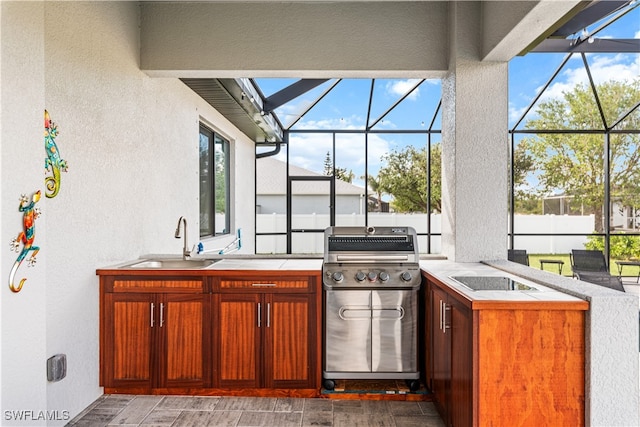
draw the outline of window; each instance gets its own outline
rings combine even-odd
[[[230,210],[229,155],[229,142],[201,123],[199,135],[200,179],[200,237],[210,237],[230,233]]]

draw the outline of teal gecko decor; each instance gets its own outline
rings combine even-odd
[[[36,255],[39,251],[39,247],[33,245],[35,238],[35,220],[40,216],[40,210],[34,206],[40,200],[41,190],[34,192],[30,200],[25,194],[21,195],[20,200],[19,211],[23,213],[23,231],[18,234],[18,236],[11,241],[11,250],[20,252],[11,270],[9,281],[9,286],[12,292],[19,293],[27,279],[23,277],[17,287],[14,284],[14,279],[17,271],[22,262],[29,252],[33,252],[31,256],[28,260],[28,266],[33,266],[36,262]],[[18,250],[21,242],[23,246],[21,251]]]
[[[45,175],[51,168],[51,175],[45,178],[45,182],[46,190],[45,194],[47,198],[52,198],[56,196],[60,190],[61,172],[67,172],[68,166],[66,160],[62,159],[55,141],[58,134],[57,126],[50,118],[48,111],[44,110],[44,127],[45,125],[44,136],[45,148],[47,156],[45,160]]]

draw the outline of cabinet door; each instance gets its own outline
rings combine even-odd
[[[153,376],[152,355],[153,332],[156,325],[154,318],[154,312],[157,308],[153,294],[105,294],[105,327],[104,331],[106,335],[104,342],[105,348],[103,349],[104,386],[109,387],[122,387],[126,386],[151,388]]]
[[[454,299],[449,297],[450,315],[451,347],[450,384],[450,424],[454,426],[472,426],[472,386],[473,382],[472,359],[473,350],[472,341],[472,311],[468,308]]]
[[[205,387],[210,385],[211,365],[210,350],[210,310],[209,295],[197,294],[167,294],[162,297],[159,308],[157,321],[162,332],[162,342],[161,346],[163,355],[160,359],[160,381],[164,387]]]
[[[260,386],[260,356],[261,336],[260,331],[263,325],[262,313],[266,308],[263,303],[261,294],[251,293],[227,293],[217,295],[218,301],[214,316],[217,329],[217,342],[215,348],[218,363],[217,368],[217,387],[238,387],[255,388]]]
[[[315,376],[312,368],[316,366],[315,355],[315,330],[311,327],[315,322],[315,304],[313,295],[279,294],[265,295],[266,306],[265,319],[263,323],[264,342],[265,348],[263,359],[265,387],[274,388],[315,388]]]
[[[432,350],[431,356],[432,364],[432,392],[434,393],[435,403],[441,415],[446,421],[446,415],[448,412],[448,393],[447,389],[450,376],[450,365],[451,345],[450,332],[447,313],[447,294],[438,288],[431,286],[431,294],[432,332],[431,330]]]

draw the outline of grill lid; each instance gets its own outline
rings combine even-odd
[[[384,262],[389,263],[418,263],[419,257],[417,246],[417,235],[413,227],[390,227],[386,226],[376,227],[334,227],[325,229],[325,251],[324,258],[325,262],[374,263]]]

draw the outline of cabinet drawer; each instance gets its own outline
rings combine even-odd
[[[203,280],[184,280],[180,279],[170,280],[150,280],[146,279],[142,280],[121,280],[117,279],[113,281],[113,287],[112,292],[157,292],[161,293],[182,292],[188,292],[203,293]]]
[[[219,283],[219,287],[221,290],[228,289],[241,289],[264,290],[287,289],[308,290],[310,287],[310,282],[308,278],[302,279],[279,280],[259,279],[252,280],[248,279],[221,279]]]

